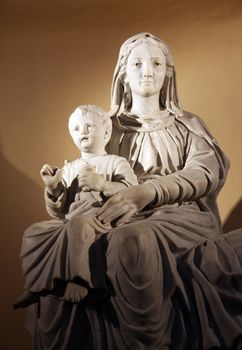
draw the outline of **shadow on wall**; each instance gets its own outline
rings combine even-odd
[[[24,322],[25,310],[14,311],[12,307],[13,301],[22,293],[23,287],[23,281],[19,256],[23,232],[30,224],[36,221],[40,221],[47,217],[45,210],[43,198],[43,191],[29,178],[17,170],[0,154],[1,180],[0,184],[1,190],[1,227],[0,244],[1,250],[0,254],[1,278],[1,311],[0,316],[1,322],[0,349],[16,350],[16,346],[20,349],[26,350],[31,349],[31,339],[24,327]]]
[[[242,198],[241,198],[234,207],[229,214],[225,221],[223,225],[223,229],[225,233],[240,228],[242,228]]]

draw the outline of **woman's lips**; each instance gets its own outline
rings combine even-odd
[[[153,84],[153,80],[142,80],[141,83],[143,85],[149,85]]]

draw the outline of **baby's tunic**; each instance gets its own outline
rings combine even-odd
[[[103,203],[99,191],[83,192],[78,189],[78,184],[77,177],[88,164],[96,167],[96,173],[103,176],[107,181],[122,182],[127,186],[138,185],[137,178],[126,159],[115,155],[105,154],[101,156],[91,156],[86,160],[78,159],[71,162],[66,162],[63,168],[63,173],[62,192],[56,200],[45,191],[45,197],[47,212],[56,219],[41,222],[31,225],[25,232],[23,239],[21,254],[23,270],[25,278],[25,289],[29,289],[33,292],[50,291],[57,286],[59,282],[66,282],[78,278],[85,280],[90,287],[96,287],[101,288],[105,283],[104,272],[99,270],[102,268],[98,257],[101,253],[98,245],[94,247],[91,247],[97,237],[109,231],[111,227],[110,225],[104,225],[96,219],[97,210]],[[91,270],[94,270],[95,276],[91,277]],[[91,252],[93,257],[93,264],[90,256]]]
[[[108,181],[124,183],[127,186],[136,185],[138,184],[136,175],[125,158],[118,156],[109,154],[105,154],[100,156],[94,155],[90,155],[90,158],[83,160],[81,158],[71,162],[66,162],[63,168],[63,190],[59,197],[54,200],[45,190],[45,195],[46,207],[49,214],[54,217],[64,218],[64,217],[68,218],[72,217],[78,213],[83,214],[89,212],[94,213],[95,211],[91,210],[94,206],[99,207],[104,202],[99,192],[92,191],[90,192],[83,192],[78,189],[78,183],[77,178],[79,173],[80,175],[87,165],[95,166],[96,170],[96,173],[103,176]]]

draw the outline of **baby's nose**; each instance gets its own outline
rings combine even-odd
[[[80,130],[81,134],[86,134],[88,130],[88,126],[85,124],[81,126]]]

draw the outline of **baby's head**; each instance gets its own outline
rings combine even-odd
[[[73,140],[75,144],[82,153],[91,153],[100,155],[105,153],[105,147],[109,140],[111,136],[112,128],[112,123],[109,115],[103,110],[100,107],[92,105],[83,105],[76,108],[69,118],[69,131]]]

